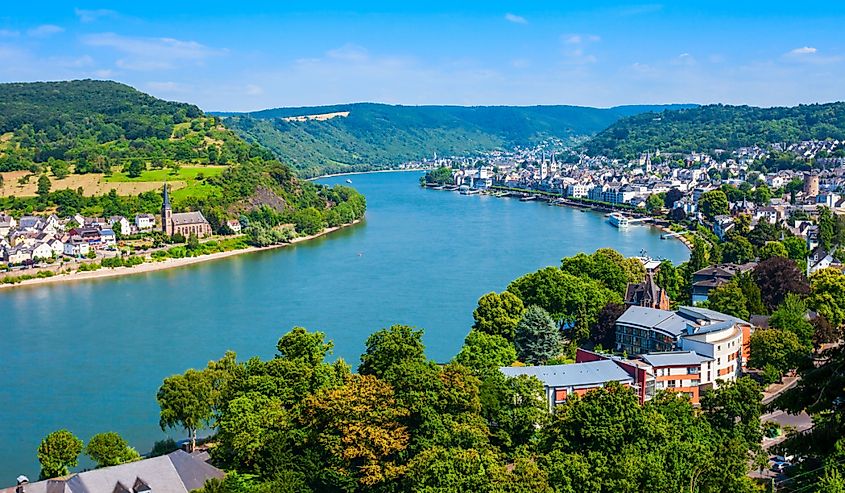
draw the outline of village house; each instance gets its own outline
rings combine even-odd
[[[226,225],[232,232],[237,234],[241,232],[242,228],[240,221],[232,219],[226,221]]]
[[[64,243],[63,253],[68,256],[77,258],[85,256],[90,252],[90,247],[89,243],[76,234],[70,238],[70,240]]]
[[[135,225],[139,231],[148,231],[154,229],[156,223],[155,216],[151,214],[137,214],[134,219]]]
[[[730,282],[737,274],[749,272],[755,268],[757,264],[753,261],[742,265],[728,263],[715,265],[707,267],[698,271],[693,274],[692,295],[692,301],[694,305],[703,302],[707,300],[710,292],[717,287]]]
[[[112,216],[107,220],[112,229],[113,230],[118,232],[122,235],[132,235],[132,223],[130,223],[128,219],[123,216]]]
[[[654,279],[651,271],[648,271],[644,282],[633,284],[628,284],[625,296],[625,304],[667,310],[670,308],[670,300],[665,290],[657,285]]]

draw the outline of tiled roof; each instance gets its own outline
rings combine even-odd
[[[201,212],[197,211],[193,211],[193,212],[175,213],[172,214],[172,221],[175,226],[183,225],[198,224],[207,224],[207,221],[204,217]]]

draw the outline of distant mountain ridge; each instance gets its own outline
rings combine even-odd
[[[663,112],[658,115],[650,114],[641,114],[629,116],[614,123],[584,144],[583,149],[591,155],[604,155],[617,158],[633,158],[643,152],[659,149],[666,152],[706,152],[716,149],[732,150],[740,147],[782,142],[796,142],[804,140],[845,139],[845,102],[764,108],[748,106],[709,105]]]
[[[224,123],[248,142],[259,144],[270,149],[281,161],[289,164],[307,176],[339,171],[360,171],[391,166],[407,161],[438,155],[465,155],[518,145],[531,145],[549,138],[569,139],[595,134],[622,118],[640,113],[689,108],[695,105],[643,105],[621,106],[606,109],[572,106],[402,106],[372,103],[353,103],[325,106],[278,108],[246,113],[210,113],[224,118]],[[292,117],[348,113],[330,118],[294,121]]]

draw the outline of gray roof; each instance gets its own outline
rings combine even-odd
[[[687,315],[694,317],[699,320],[704,320],[713,322],[716,321],[727,321],[739,323],[749,323],[741,319],[713,310],[701,307],[685,306],[680,307],[678,314]]]
[[[689,366],[713,360],[712,358],[700,355],[692,351],[673,351],[669,352],[659,352],[643,354],[642,359],[651,365],[656,367],[669,366]]]
[[[25,488],[25,493],[113,493],[118,483],[131,488],[139,479],[150,487],[154,493],[186,493],[203,486],[206,480],[213,477],[223,478],[224,472],[181,450],[170,453],[170,454],[116,466],[91,470],[74,475],[65,481],[57,480],[50,480],[27,484]],[[14,493],[15,487],[0,489],[0,493]]]
[[[176,213],[172,213],[172,220],[173,224],[177,226],[181,225],[202,224],[206,224],[208,223],[200,211],[192,211],[192,212]]]
[[[658,330],[675,337],[686,333],[699,334],[725,329],[736,323],[748,324],[744,320],[705,308],[684,306],[676,312],[637,306],[630,306],[617,321],[617,323],[652,330]],[[691,326],[695,329],[690,332],[687,328]],[[699,320],[706,323],[698,324]]]
[[[559,365],[512,367],[503,367],[499,370],[508,377],[514,377],[522,375],[535,376],[547,387],[578,387],[596,385],[611,381],[626,382],[633,382],[632,377],[611,360],[601,360],[599,361]]]

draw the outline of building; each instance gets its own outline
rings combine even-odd
[[[718,379],[731,380],[738,376],[749,355],[749,342],[752,328],[751,324],[741,319],[704,308],[685,306],[676,311],[661,310],[631,305],[616,322],[616,350],[626,352],[629,356],[674,351],[691,351],[714,360],[713,364],[708,367],[701,380],[707,382],[713,382]]]
[[[139,231],[148,231],[154,229],[155,225],[155,216],[151,214],[137,214],[134,219],[135,225]]]
[[[237,234],[237,233],[241,232],[242,228],[240,221],[235,219],[231,219],[226,221],[226,225],[232,232]]]
[[[211,227],[200,211],[177,213],[173,213],[169,198],[168,188],[165,183],[163,192],[162,221],[162,230],[166,235],[171,236],[177,234],[187,237],[194,233],[198,237],[204,237],[212,234]]]
[[[648,272],[644,281],[640,283],[632,284],[628,284],[625,296],[625,304],[667,310],[670,308],[670,300],[666,291],[658,286],[654,280],[652,272]]]
[[[661,352],[642,354],[641,359],[652,367],[655,381],[655,391],[664,390],[686,394],[693,403],[699,403],[700,391],[714,386],[712,369],[713,359],[696,353],[692,351],[676,351],[672,352]],[[711,378],[710,380],[701,380],[709,374]]]
[[[82,257],[88,255],[90,250],[90,246],[88,242],[84,240],[78,235],[73,235],[70,240],[64,243],[63,248],[63,253],[68,256],[75,257]]]
[[[0,214],[0,237],[4,237],[8,235],[16,226],[17,222],[14,217],[4,214]]]
[[[108,220],[111,227],[114,231],[119,231],[121,235],[132,235],[132,225],[126,217],[122,216],[111,216]]]
[[[804,184],[803,191],[805,196],[810,197],[816,197],[819,193],[819,177],[818,173],[812,172],[808,172],[804,174]]]
[[[499,370],[506,376],[511,377],[524,376],[533,376],[537,378],[543,383],[550,411],[554,411],[554,407],[566,401],[568,396],[575,395],[581,396],[591,390],[603,387],[610,382],[617,382],[625,386],[633,387],[635,383],[634,378],[613,361],[608,359],[593,361],[559,365],[512,367],[503,367]]]
[[[738,274],[749,272],[756,267],[756,262],[750,262],[745,264],[734,264],[728,263],[715,265],[699,270],[693,274],[692,293],[692,299],[693,305],[707,300],[710,292],[717,287],[721,285],[729,282]]]
[[[224,478],[224,472],[205,462],[201,456],[188,454],[180,449],[169,454],[111,467],[106,467],[83,472],[58,479],[52,479],[31,483],[23,476],[18,478],[18,485],[0,490],[1,493],[186,493],[201,488],[209,478]]]

